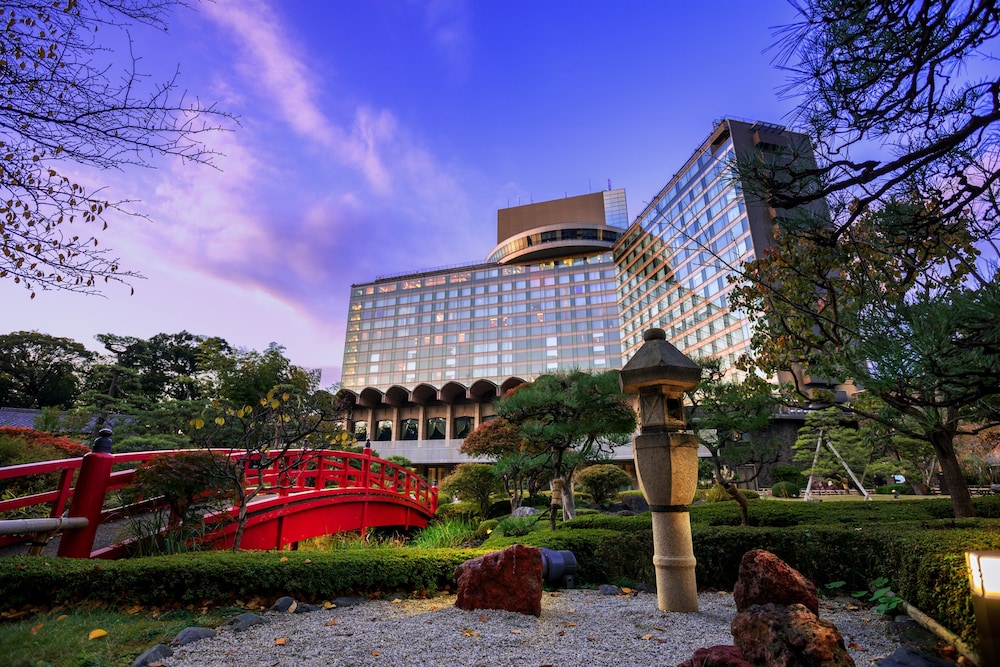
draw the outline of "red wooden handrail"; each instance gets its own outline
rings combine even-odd
[[[307,493],[335,500],[364,498],[361,523],[364,527],[367,501],[388,502],[408,507],[429,519],[437,508],[437,490],[424,479],[402,466],[371,456],[370,450],[358,453],[329,450],[290,449],[274,457],[258,454],[247,455],[243,450],[211,450],[244,465],[244,481],[248,488],[256,488],[261,484],[260,497],[250,505],[256,509],[281,505],[274,497],[300,500]],[[157,457],[207,450],[162,450],[119,454],[89,454],[85,457],[25,464],[0,468],[0,480],[62,472],[56,490],[0,501],[0,512],[48,505],[48,516],[62,516],[68,506],[102,508],[107,492],[131,486],[135,471],[135,466],[122,470],[112,470],[112,466],[132,463],[137,464]],[[102,460],[100,467],[90,466],[89,470],[101,470],[99,480],[74,480],[74,476],[86,477],[88,468],[83,462],[89,457]],[[97,525],[119,510],[92,509],[87,511],[98,516],[86,516],[91,522],[91,533]],[[84,555],[82,546],[74,546],[61,555],[86,556],[93,547],[91,534]],[[72,500],[78,488],[85,488],[95,496],[79,503]],[[0,537],[0,546],[31,538]],[[72,538],[71,530],[65,534]]]

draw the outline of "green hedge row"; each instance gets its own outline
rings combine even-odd
[[[325,552],[204,552],[111,561],[93,561],[61,558],[15,557],[0,559],[0,600],[5,608],[21,608],[27,605],[52,605],[86,600],[107,603],[157,605],[210,602],[218,604],[255,597],[268,598],[290,595],[305,601],[323,600],[346,594],[368,594],[446,590],[454,586],[454,568],[469,558],[486,552],[455,549],[402,549],[386,547]]]

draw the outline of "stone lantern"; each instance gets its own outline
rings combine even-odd
[[[689,509],[697,487],[698,461],[698,441],[695,435],[683,432],[686,428],[683,400],[684,393],[695,388],[700,382],[701,368],[666,341],[665,332],[657,327],[644,332],[644,344],[620,372],[622,391],[627,394],[638,394],[640,433],[633,441],[633,452],[639,484],[652,513],[654,552],[653,561],[656,574],[658,609],[665,611],[698,612],[698,603]]]

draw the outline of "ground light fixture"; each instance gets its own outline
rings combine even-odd
[[[974,609],[979,637],[980,667],[1000,667],[1000,551],[981,551],[966,553]]]

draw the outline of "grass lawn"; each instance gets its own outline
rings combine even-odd
[[[215,627],[245,610],[237,608],[193,608],[172,610],[133,608],[123,610],[89,605],[58,607],[47,611],[25,612],[22,617],[11,620],[11,613],[0,614],[0,646],[3,652],[0,662],[9,667],[119,667],[130,664],[138,655],[158,643],[168,644],[178,632],[189,626]],[[88,638],[94,630],[102,630],[108,634],[92,639]]]

